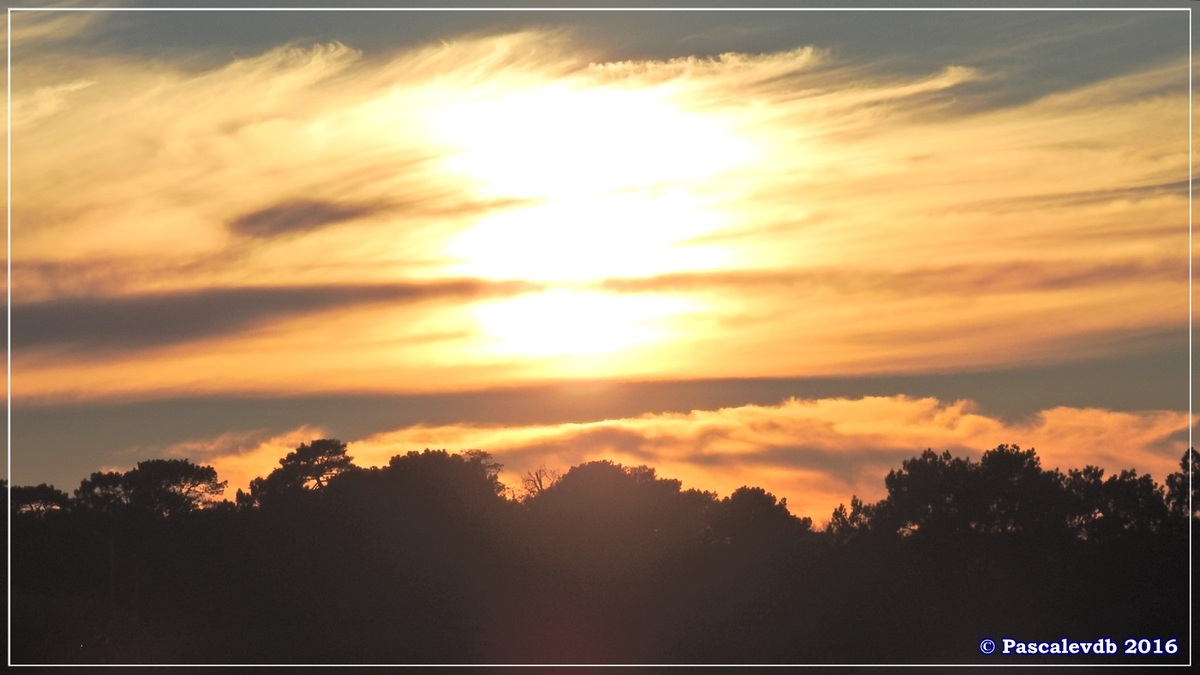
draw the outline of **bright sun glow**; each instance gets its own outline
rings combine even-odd
[[[559,199],[610,194],[616,191],[647,188],[708,177],[751,161],[757,154],[751,144],[735,135],[728,124],[715,116],[686,111],[671,101],[669,89],[632,90],[556,84],[498,94],[479,100],[457,104],[436,117],[433,134],[454,153],[445,161],[448,170],[478,183],[476,188],[487,196],[526,199]]]
[[[651,296],[624,296],[584,291],[553,290],[544,293],[481,305],[474,311],[480,326],[491,341],[489,351],[504,355],[537,357],[594,355],[607,354],[658,342],[668,337],[667,320],[690,309],[690,305],[682,299]]]
[[[433,123],[433,136],[449,150],[445,168],[466,180],[481,197],[523,200],[508,211],[484,215],[446,244],[453,274],[499,279],[520,278],[538,281],[582,281],[624,276],[640,276],[728,266],[727,254],[717,248],[681,243],[730,226],[717,190],[706,188],[706,181],[753,161],[759,154],[752,143],[734,133],[734,124],[715,115],[688,111],[673,101],[668,87],[638,90],[559,83],[490,94],[449,107]]]
[[[727,253],[715,246],[679,245],[681,241],[719,229],[724,219],[718,210],[687,193],[648,195],[614,195],[609,197],[564,199],[512,210],[481,219],[476,225],[450,242],[445,251],[458,261],[453,273],[496,279],[522,278],[535,281],[585,281],[610,277],[645,276],[688,270],[715,268],[727,264]]]

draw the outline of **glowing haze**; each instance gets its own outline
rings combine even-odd
[[[986,371],[1110,358],[1186,344],[1188,273],[1188,115],[1186,50],[1040,93],[996,103],[979,92],[1003,91],[1011,72],[980,57],[903,68],[842,55],[838,45],[801,42],[782,49],[682,50],[662,58],[621,58],[554,25],[434,34],[388,50],[362,51],[349,41],[288,42],[218,59],[146,58],[132,51],[82,55],[46,42],[57,31],[83,38],[102,15],[16,15],[13,19],[12,119],[13,426],[20,429],[22,408],[190,397],[445,393],[585,380],[648,382],[719,378],[826,378]],[[1031,420],[1007,421],[963,401],[911,398],[900,391],[876,398],[800,400],[671,414],[651,401],[629,419],[574,419],[541,425],[461,423],[407,427],[345,439],[364,465],[419,447],[478,447],[494,453],[514,477],[541,464],[562,468],[598,457],[654,466],[692,487],[729,491],[743,484],[763,485],[819,519],[851,494],[877,496],[886,470],[926,447],[977,452],[1005,441],[1037,446],[1048,465],[1141,469],[1161,480],[1183,450],[1185,394],[1173,410],[1052,407]],[[331,431],[320,426],[278,428],[266,420],[204,438],[137,444],[89,460],[96,468],[134,462],[145,448],[213,463],[234,488],[267,471],[289,446]],[[82,478],[46,474],[47,456],[79,449],[14,446],[14,484]],[[1098,438],[1120,450],[1098,453]]]

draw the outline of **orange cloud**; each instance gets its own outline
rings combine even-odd
[[[959,108],[947,102],[997,74],[953,63],[902,76],[868,64],[842,64],[832,53],[808,44],[770,53],[600,63],[562,32],[528,31],[461,39],[367,58],[349,45],[287,46],[204,68],[112,57],[61,65],[28,58],[13,65],[13,247],[15,316],[52,316],[54,307],[82,305],[101,322],[121,319],[106,309],[155,297],[221,296],[242,289],[366,289],[395,284],[530,282],[518,297],[454,296],[422,302],[322,304],[246,322],[224,321],[218,306],[192,318],[211,327],[168,345],[132,339],[137,351],[56,352],[61,340],[22,346],[13,356],[14,385],[19,396],[49,400],[189,392],[442,391],[587,377],[630,379],[838,375],[961,370],[1114,355],[1129,337],[1173,330],[1186,316],[1187,202],[1187,63],[1178,61],[1005,107]],[[563,297],[576,317],[612,317],[601,330],[561,330]],[[753,288],[721,282],[740,275],[791,280]],[[697,281],[687,288],[643,281],[683,276]]]
[[[822,522],[839,503],[847,503],[853,494],[871,501],[884,497],[883,477],[890,471],[928,447],[973,457],[1004,442],[1036,448],[1044,467],[1066,470],[1092,464],[1113,472],[1129,467],[1152,475],[1160,484],[1176,467],[1186,443],[1178,436],[1188,428],[1188,414],[1171,411],[1123,413],[1097,409],[1055,408],[1020,422],[1006,422],[978,411],[971,401],[942,402],[936,399],[897,396],[854,399],[787,400],[777,406],[749,406],[567,424],[516,426],[412,426],[350,442],[350,452],[359,466],[382,466],[394,455],[425,448],[484,449],[504,465],[502,480],[516,487],[524,473],[544,466],[563,470],[586,461],[608,459],[628,465],[653,465],[662,476],[681,479],[687,488],[710,490],[726,495],[742,485],[759,486],[787,499],[794,513]],[[301,430],[232,452],[218,449],[197,453],[231,481],[231,488],[244,486],[253,475],[265,475],[292,446],[315,438],[313,430]]]

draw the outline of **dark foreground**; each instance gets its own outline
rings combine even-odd
[[[212,469],[181,460],[151,460],[126,473],[93,473],[71,497],[48,486],[12,488],[12,656],[15,663],[588,663],[1187,663],[1190,570],[1187,462],[1161,486],[1131,471],[1106,477],[1098,469],[1044,470],[1034,452],[1001,445],[976,462],[928,451],[887,475],[888,498],[872,505],[853,500],[820,532],[760,488],[743,488],[722,499],[656,476],[653,469],[596,462],[574,467],[560,478],[549,471],[528,476],[520,492],[505,489],[486,453],[409,452],[379,470],[354,467],[340,442],[323,440],[298,448],[233,504],[211,502],[222,486]]]

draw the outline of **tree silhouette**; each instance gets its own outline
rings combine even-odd
[[[12,656],[17,663],[793,663],[1016,662],[978,653],[980,636],[1015,635],[1054,642],[1063,636],[1148,635],[1184,639],[1190,605],[1186,487],[1194,451],[1189,449],[1165,490],[1134,470],[1044,469],[1034,451],[1002,444],[973,460],[927,450],[887,474],[887,496],[871,505],[856,497],[836,509],[823,533],[764,488],[745,485],[724,498],[658,475],[654,468],[597,461],[573,466],[555,481],[549,471],[519,500],[499,480],[499,466],[486,452],[430,450],[397,454],[383,467],[355,467],[341,441],[323,438],[290,451],[238,507],[215,501],[223,484],[212,469],[183,460],[147,460],[128,472],[94,472],[70,498],[48,485],[12,488]],[[1104,663],[1183,663],[1187,651],[1178,654],[1104,656]]]
[[[969,529],[969,478],[972,468],[970,460],[953,457],[947,450],[940,456],[931,449],[927,449],[919,457],[903,461],[901,469],[890,471],[884,481],[888,492],[885,503],[877,506],[875,518],[884,529],[905,536],[916,536],[922,539],[940,541]]]
[[[113,514],[127,511],[166,517],[189,512],[208,505],[223,492],[227,482],[219,481],[213,467],[196,465],[185,459],[155,459],[141,462],[132,470],[124,473],[112,472],[96,472],[83,481],[75,493],[75,500],[83,509],[94,512]]]
[[[80,487],[76,489],[74,493],[75,503],[83,509],[91,512],[112,514],[121,511],[130,504],[129,486],[124,474],[117,472],[95,472],[81,482]]]
[[[799,518],[792,516],[787,507],[786,499],[779,500],[772,494],[761,488],[742,486],[721,501],[714,514],[714,530],[718,539],[736,544],[762,544],[786,540],[811,529],[811,518]]]
[[[1162,488],[1155,484],[1149,475],[1138,476],[1137,471],[1125,470],[1103,481],[1104,470],[1088,465],[1082,470],[1071,470],[1066,481],[1067,488],[1074,502],[1073,514],[1069,519],[1077,536],[1088,541],[1108,541],[1134,534],[1152,534],[1160,530],[1169,515]]]
[[[1062,538],[1067,536],[1067,521],[1069,506],[1063,486],[1063,476],[1056,470],[1043,470],[1034,449],[1022,450],[1017,446],[1003,444],[984,453],[978,465],[968,471],[968,483],[963,501],[969,504],[969,526],[977,532],[990,533],[1022,534],[1047,544],[1049,538]]]
[[[1200,518],[1200,456],[1194,447],[1185,451],[1180,461],[1180,471],[1170,474],[1166,479],[1166,498],[1171,514],[1184,519],[1189,512],[1189,495],[1190,499],[1191,518]],[[1191,489],[1189,493],[1189,477]]]
[[[979,463],[953,456],[947,451],[940,455],[929,449],[916,458],[904,461],[900,469],[891,471],[886,478],[887,498],[869,509],[860,506],[855,523],[851,524],[849,514],[835,512],[831,525],[835,532],[843,533],[866,529],[877,529],[928,542],[941,542],[973,535],[1025,535],[1025,539],[1042,541],[1069,536],[1068,523],[1073,507],[1065,486],[1066,478],[1056,470],[1044,470],[1034,449],[1022,450],[1016,445],[1002,444],[983,454]]]
[[[123,478],[130,505],[137,509],[148,511],[164,516],[187,513],[211,504],[215,498],[221,495],[227,485],[227,481],[218,481],[216,471],[210,466],[199,466],[186,459],[155,459],[138,463],[135,469],[125,474]]]
[[[542,465],[536,470],[527,472],[522,479],[522,498],[529,498],[538,496],[550,488],[560,480],[562,476],[561,472],[553,469],[549,469]]]
[[[47,484],[43,483],[33,487],[25,486],[15,486],[11,492],[11,499],[14,512],[19,515],[32,515],[38,517],[44,517],[49,513],[66,509],[69,503],[69,495]]]
[[[352,468],[352,457],[348,456],[346,443],[333,439],[320,439],[307,444],[302,444],[279,461],[280,466],[265,477],[256,478],[250,484],[249,495],[239,490],[236,497],[239,504],[245,506],[260,505],[271,500],[293,498],[307,490],[322,490],[332,478]]]
[[[842,503],[832,512],[830,521],[826,527],[826,533],[840,543],[847,543],[868,532],[873,522],[875,509],[873,505],[866,504],[856,496],[852,496],[851,505],[849,512]]]

